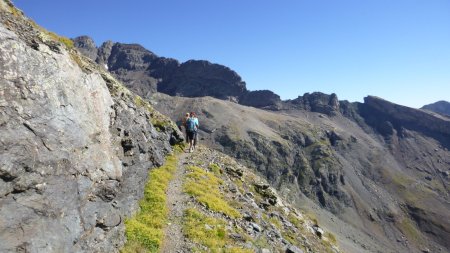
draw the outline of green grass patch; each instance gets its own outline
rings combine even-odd
[[[282,224],[277,217],[271,217],[269,220],[270,223],[274,225],[277,229],[282,229],[283,225],[282,227]]]
[[[211,210],[222,213],[228,216],[233,218],[237,218],[241,217],[240,213],[229,204],[223,197],[219,189],[220,185],[223,184],[223,181],[212,173],[204,170],[204,169],[195,166],[191,166],[188,168],[188,172],[184,186],[184,191],[188,194],[196,198],[197,201],[203,204]]]
[[[208,167],[208,169],[212,172],[217,175],[222,174],[222,170],[221,169],[219,165],[218,167],[218,165],[214,163],[210,163]]]
[[[260,236],[253,242],[254,246],[255,246],[259,248],[271,248],[271,244],[267,241],[267,237],[263,236]]]
[[[140,243],[136,241],[127,241],[127,242],[122,250],[119,251],[122,253],[147,253],[148,251],[146,247],[145,247]]]
[[[245,249],[235,246],[231,246],[233,242],[230,239],[226,230],[226,223],[224,220],[206,216],[193,208],[185,210],[183,221],[183,230],[186,236],[195,243],[204,246],[194,251],[196,252],[239,253],[249,253],[254,251],[249,249]]]
[[[293,245],[298,246],[300,246],[300,244],[298,240],[298,234],[295,233],[290,230],[284,230],[286,231],[281,231],[281,234],[283,238],[287,240],[287,241]]]
[[[406,218],[403,218],[400,222],[396,223],[397,227],[405,234],[408,239],[417,245],[419,245],[425,243],[422,236],[421,237],[420,233],[410,220]]]
[[[296,228],[302,228],[302,224],[304,223],[304,220],[299,219],[297,216],[292,213],[291,212],[288,216],[288,221],[293,224]]]
[[[74,44],[72,40],[66,37],[57,35],[58,34],[48,31],[46,31],[47,35],[54,40],[55,40],[62,43],[63,44],[69,49],[70,49],[74,48]]]
[[[143,248],[151,252],[157,252],[162,242],[164,236],[163,229],[167,221],[168,210],[166,204],[166,192],[169,183],[172,178],[177,166],[177,159],[174,155],[166,157],[166,164],[149,172],[149,178],[144,191],[144,198],[139,202],[140,211],[132,218],[125,221],[126,229],[127,243],[122,251],[123,252],[135,252],[137,251],[132,251],[134,247]]]

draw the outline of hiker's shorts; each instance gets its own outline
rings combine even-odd
[[[188,131],[187,134],[188,139],[190,140],[194,140],[196,133],[197,132],[191,131],[193,132]]]

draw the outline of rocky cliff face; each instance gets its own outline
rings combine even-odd
[[[295,99],[286,101],[290,105],[296,109],[309,110],[307,111],[317,112],[329,115],[336,115],[340,110],[340,104],[336,94],[329,95],[319,92],[314,92],[312,93],[306,93],[302,96]]]
[[[446,101],[439,101],[437,102],[423,106],[421,109],[423,109],[431,111],[445,115],[450,116],[450,103]]]
[[[46,31],[27,19],[7,1],[0,1],[0,143],[0,252],[92,252],[93,248],[100,252],[116,252],[124,242],[124,219],[136,210],[149,169],[163,163],[165,154],[171,152],[170,144],[181,140],[179,131],[166,119],[122,86],[111,76],[74,50],[69,40]],[[94,53],[94,48],[88,39],[79,39],[76,44],[86,49],[85,53]]]

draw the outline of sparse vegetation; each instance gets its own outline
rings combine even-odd
[[[72,40],[66,37],[57,35],[58,34],[48,31],[44,30],[45,33],[52,39],[56,41],[60,42],[66,46],[68,50],[74,48],[74,44]]]
[[[335,235],[329,232],[325,232],[325,236],[328,240],[330,243],[335,245],[337,244],[337,240],[335,236],[333,236]]]
[[[83,63],[82,58],[81,60],[80,56],[73,52],[71,52],[70,55],[72,59],[80,68],[81,69],[83,69],[84,64]]]
[[[218,175],[222,173],[221,171],[222,171],[220,167],[216,164],[214,163],[210,163],[208,167],[210,171],[217,175]]]
[[[241,253],[249,253],[254,251],[232,246],[233,241],[229,239],[226,229],[226,222],[220,219],[206,216],[193,208],[185,210],[184,219],[184,231],[187,237],[194,242],[204,247],[201,247],[193,252],[218,252]]]
[[[424,242],[422,236],[421,238],[420,233],[412,223],[411,220],[407,219],[408,218],[403,218],[400,222],[396,223],[398,228],[409,238],[412,239],[412,242],[417,244],[418,245],[422,244]]]
[[[166,128],[171,127],[175,129],[177,126],[168,118],[164,116],[158,112],[151,106],[149,102],[136,95],[134,98],[134,102],[136,106],[145,108],[150,114],[151,112],[151,120],[150,120],[152,124],[156,129],[158,131],[164,131]]]
[[[236,218],[240,217],[240,213],[237,210],[230,206],[228,202],[224,200],[222,195],[219,190],[219,186],[224,182],[220,178],[216,177],[213,173],[206,171],[199,167],[194,166],[190,166],[186,177],[186,181],[184,185],[184,191],[188,194],[195,197],[197,201],[203,204],[210,209],[217,212],[220,212],[233,218]]]
[[[304,223],[304,220],[299,219],[297,216],[291,213],[288,216],[288,221],[292,223],[295,227],[300,228],[298,229],[302,228],[302,224]]]
[[[17,17],[21,15],[21,13],[15,6],[11,4],[10,6],[9,4],[9,9],[12,15],[16,16]]]
[[[299,243],[298,236],[297,234],[290,230],[284,230],[286,231],[282,231],[281,233],[284,239],[285,239],[290,243],[293,245],[298,246],[302,246]]]
[[[275,217],[271,217],[269,220],[270,223],[274,225],[277,229],[282,229],[282,223],[278,220],[279,219]]]
[[[125,221],[126,227],[126,235],[128,241],[122,252],[130,252],[134,249],[144,248],[152,252],[157,252],[163,240],[163,228],[166,222],[167,217],[166,196],[166,191],[177,165],[177,161],[176,157],[172,155],[167,157],[165,165],[152,170],[149,174],[149,179],[144,191],[144,197],[139,204],[141,210],[134,217]]]
[[[307,218],[313,222],[313,224],[318,226],[319,224],[318,220],[315,214],[314,214],[310,212],[306,212],[305,215]]]

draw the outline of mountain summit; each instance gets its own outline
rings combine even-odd
[[[445,115],[450,116],[450,102],[444,101],[439,101],[431,104],[425,105],[420,109],[425,109],[431,111]]]

